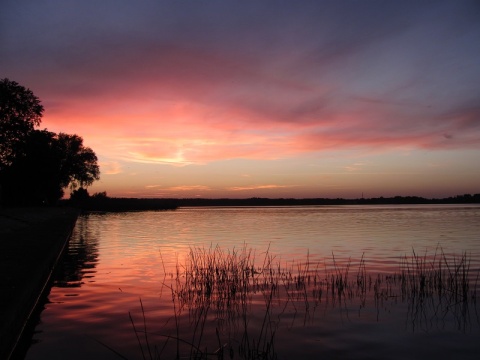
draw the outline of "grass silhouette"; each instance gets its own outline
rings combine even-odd
[[[412,249],[412,254],[400,257],[397,272],[372,274],[368,270],[364,253],[359,260],[336,257],[333,253],[331,258],[320,262],[311,262],[309,253],[304,262],[282,261],[267,250],[259,255],[252,249],[245,246],[225,250],[218,246],[207,248],[191,248],[183,263],[178,261],[173,270],[167,270],[162,260],[164,275],[161,285],[163,290],[167,290],[172,304],[172,314],[163,331],[149,331],[143,305],[140,299],[141,319],[137,320],[129,313],[132,326],[143,359],[181,358],[200,359],[277,359],[276,336],[283,320],[300,319],[305,325],[321,309],[352,309],[351,302],[355,301],[360,304],[360,312],[371,301],[379,314],[388,302],[406,304],[408,311],[407,318],[413,329],[431,324],[433,319],[444,320],[448,314],[452,317],[457,328],[465,330],[471,323],[471,307],[477,315],[476,304],[478,289],[479,271],[471,269],[471,261],[466,252],[460,255],[446,254],[440,247],[432,254],[419,255]]]

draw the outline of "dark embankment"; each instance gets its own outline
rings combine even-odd
[[[99,197],[89,197],[89,198],[73,201],[69,200],[64,202],[71,206],[76,207],[84,211],[115,212],[140,211],[151,211],[174,210],[178,207],[177,202],[172,199],[155,199],[133,198],[121,198]]]
[[[0,359],[8,359],[23,330],[25,325],[50,278],[51,273],[69,238],[78,214],[77,210],[69,208],[26,208],[4,209],[0,208],[0,341]]]
[[[180,207],[189,206],[299,206],[322,205],[391,205],[414,204],[476,204],[480,203],[480,194],[466,195],[458,195],[454,197],[432,199],[415,196],[400,196],[390,197],[368,198],[349,199],[339,198],[259,198],[259,197],[239,199],[219,198],[220,199],[197,198],[169,199],[165,199],[162,201],[168,201]]]
[[[342,198],[261,198],[257,197],[240,199],[222,198],[112,198],[105,196],[93,196],[80,199],[62,201],[65,205],[76,207],[84,211],[118,212],[133,211],[143,211],[174,210],[179,207],[214,206],[292,206],[329,205],[386,205],[421,204],[476,204],[480,203],[480,194],[466,194],[453,197],[432,199],[414,196],[403,196],[371,198],[346,199]]]

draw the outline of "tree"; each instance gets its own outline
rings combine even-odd
[[[79,136],[62,133],[58,134],[44,130],[35,130],[34,127],[40,124],[43,109],[38,98],[29,90],[4,78],[0,83],[0,190],[3,195],[2,202],[8,205],[24,205],[44,203],[54,203],[63,196],[65,187],[73,189],[90,185],[99,178],[100,173],[96,155],[93,150],[83,145],[83,139]]]
[[[44,130],[38,130],[30,133],[22,146],[23,150],[21,155],[17,155],[14,161],[2,171],[2,181],[4,193],[4,202],[8,205],[22,205],[35,204],[49,202],[53,199],[62,196],[63,192],[59,184],[59,174],[56,165],[59,161],[59,156],[55,150],[54,141],[54,133]]]
[[[57,134],[44,130],[33,130],[24,144],[24,153],[16,158],[14,162],[3,171],[2,178],[4,189],[4,201],[9,204],[27,205],[44,203],[53,204],[64,195],[64,188],[69,187],[74,189],[78,186],[82,187],[91,185],[93,181],[99,179],[99,169],[95,153],[89,148],[83,146],[83,139],[77,135]]]
[[[0,80],[0,170],[12,163],[15,157],[22,153],[22,147],[27,136],[34,130],[34,126],[40,125],[41,119],[44,109],[39,100],[30,89],[25,88],[17,83],[6,78]]]
[[[94,181],[99,179],[100,170],[97,161],[98,159],[93,150],[83,145],[83,139],[77,135],[71,135],[60,133],[56,138],[58,147],[57,151],[64,155],[59,164],[61,177],[60,184],[63,187],[71,187],[71,189],[75,189],[78,187],[90,186]]]
[[[77,203],[77,204],[80,203],[87,201],[90,197],[90,196],[88,192],[85,188],[81,187],[79,189],[75,190],[72,191],[70,195],[70,202]]]

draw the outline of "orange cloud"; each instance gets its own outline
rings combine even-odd
[[[145,188],[148,189],[160,188],[162,185],[145,185]]]
[[[115,161],[100,161],[99,163],[101,170],[102,175],[114,175],[122,173],[122,168],[119,162]]]
[[[208,191],[212,190],[210,187],[201,185],[180,185],[182,186],[176,186],[167,188],[164,190],[175,192],[181,191],[179,192],[188,191]]]
[[[231,187],[227,188],[227,190],[232,191],[241,191],[258,190],[273,189],[288,188],[295,187],[292,185],[280,185],[271,184],[267,185],[259,185],[243,186]]]

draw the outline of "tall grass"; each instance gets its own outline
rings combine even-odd
[[[326,309],[353,309],[352,302],[356,302],[359,312],[371,301],[379,313],[386,303],[404,303],[408,310],[407,317],[414,327],[426,322],[431,323],[433,316],[444,320],[447,314],[452,314],[459,329],[466,327],[470,322],[469,309],[472,305],[476,309],[476,299],[478,291],[478,269],[472,270],[470,257],[465,253],[459,256],[444,253],[442,249],[437,249],[433,255],[418,255],[415,251],[400,258],[397,272],[389,274],[373,274],[367,270],[367,261],[363,253],[360,260],[340,259],[333,254],[330,259],[312,262],[308,253],[304,262],[282,261],[267,250],[260,254],[243,244],[243,247],[224,250],[219,246],[208,248],[191,248],[183,262],[178,260],[174,270],[168,273],[163,265],[165,276],[161,286],[171,295],[172,315],[165,332],[148,332],[142,303],[142,326],[138,326],[130,315],[133,328],[144,359],[176,358],[207,359],[277,359],[275,340],[283,319],[300,317],[304,324],[314,318],[321,305]],[[160,344],[151,345],[152,336],[163,339]]]

